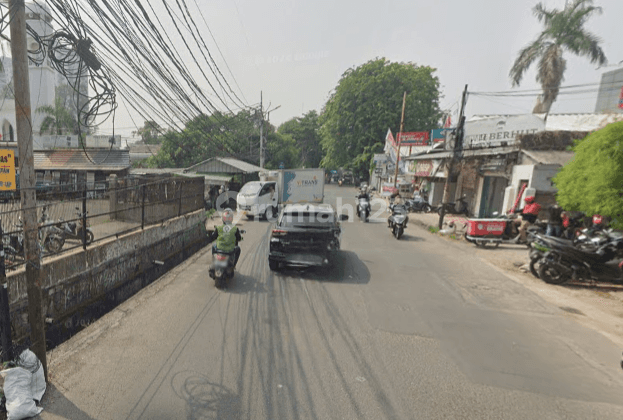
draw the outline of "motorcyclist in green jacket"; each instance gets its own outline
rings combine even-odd
[[[213,247],[212,252],[213,254],[219,251],[227,253],[234,253],[234,260],[233,265],[236,266],[241,251],[238,242],[242,240],[242,237],[240,231],[236,226],[232,224],[233,220],[233,211],[230,209],[225,209],[222,214],[223,225],[216,226],[215,230],[208,236],[209,243],[216,241]]]

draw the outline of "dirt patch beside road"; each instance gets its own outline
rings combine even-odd
[[[430,232],[431,227],[437,228],[438,215],[432,214],[410,213],[410,225],[407,230],[424,228],[432,235],[437,235],[467,249],[484,262],[502,271],[510,278],[538,294],[564,311],[577,321],[601,332],[615,342],[623,346],[623,284],[618,284],[603,282],[570,282],[563,285],[550,285],[535,277],[526,270],[526,266],[529,261],[528,256],[528,251],[525,245],[501,245],[497,248],[479,248],[461,238],[464,232],[464,222],[460,218],[454,217],[456,228],[455,239],[450,238],[448,234],[444,235]],[[444,230],[449,230],[445,225]]]

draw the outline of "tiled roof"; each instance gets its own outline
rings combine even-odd
[[[34,162],[36,170],[84,170],[88,171],[97,170],[123,170],[130,167],[129,150],[107,149],[64,149],[62,150],[56,150],[34,151]]]

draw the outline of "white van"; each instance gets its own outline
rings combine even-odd
[[[237,195],[237,208],[238,212],[242,212],[247,218],[258,217],[264,217],[270,219],[278,213],[278,194],[276,181],[253,181],[245,184]]]

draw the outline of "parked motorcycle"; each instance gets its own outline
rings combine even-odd
[[[215,287],[219,289],[224,288],[228,280],[234,277],[235,267],[234,268],[235,251],[230,252],[226,252],[219,250],[215,247],[213,247],[212,262],[209,271],[209,276],[215,280]],[[247,232],[239,228],[240,234],[244,234]]]
[[[409,212],[419,212],[430,213],[432,210],[432,206],[421,196],[417,195],[410,199],[405,200],[405,204]]]
[[[358,200],[356,210],[357,215],[363,222],[367,222],[371,211],[370,199],[368,194],[363,193],[356,196],[357,200]]]
[[[465,234],[465,239],[469,242],[474,243],[476,246],[483,247],[490,245],[497,247],[501,244],[524,244],[530,246],[531,240],[531,233],[545,233],[545,223],[537,221],[527,229],[528,237],[527,242],[519,241],[518,243],[516,239],[519,234],[518,226],[515,222],[518,216],[514,214],[506,215],[500,215],[494,211],[492,218],[478,219],[469,219],[467,223],[467,228]]]
[[[458,202],[451,202],[440,205],[437,210],[438,214],[440,215],[442,214],[442,210],[445,206],[445,214],[462,214],[466,216],[469,216],[468,205],[466,201],[466,197],[465,195],[460,198]]]
[[[538,242],[543,248],[537,252],[542,252],[542,256],[537,256],[536,252],[531,255],[531,260],[538,259],[534,264],[539,266],[536,270],[539,278],[550,284],[561,284],[571,279],[576,280],[586,280],[597,279],[598,274],[607,273],[606,262],[611,260],[623,251],[623,238],[614,238],[600,245],[593,251],[588,251],[574,246],[572,242],[563,239],[539,235]],[[623,280],[623,272],[612,276],[611,280],[618,281]]]
[[[44,206],[42,210],[42,215],[38,222],[39,229],[38,232],[39,241],[44,250],[51,253],[56,253],[60,252],[64,244],[64,236],[62,230],[48,217],[48,207]]]
[[[401,204],[395,205],[393,204],[389,206],[392,213],[387,219],[389,228],[392,229],[392,233],[396,239],[400,239],[404,232],[407,226],[408,218],[407,213],[407,209],[405,205]]]
[[[60,228],[63,234],[64,239],[69,239],[83,241],[83,215],[78,207],[76,207],[77,215],[78,219],[77,222],[66,222],[62,219],[59,219],[59,222],[56,226]],[[88,226],[88,221],[87,226],[85,234],[86,236],[86,244],[88,245],[92,243],[94,239],[94,235],[92,231]]]

